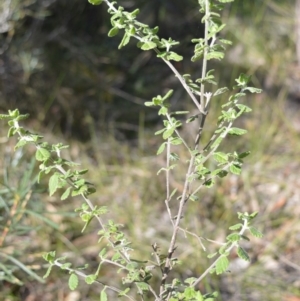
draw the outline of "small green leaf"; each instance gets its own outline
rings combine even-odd
[[[166,129],[162,129],[160,130],[156,132],[155,131],[155,135],[157,135],[162,134],[165,130]]]
[[[250,241],[250,239],[246,236],[245,235],[241,235],[241,238],[245,240]]]
[[[215,59],[220,60],[224,58],[224,53],[215,51],[211,52],[206,55],[206,59],[208,60]]]
[[[213,143],[210,147],[210,149],[217,148],[222,141],[224,139],[222,137],[218,137]]]
[[[250,226],[252,227],[249,227],[249,230],[250,232],[254,237],[261,238],[263,237],[263,234],[258,230],[254,227]]]
[[[35,155],[37,161],[45,161],[49,159],[51,155],[50,153],[47,149],[43,148],[38,148]]]
[[[228,261],[227,257],[223,256],[221,256],[219,260],[216,263],[216,274],[219,275],[223,273],[227,270],[229,265],[229,261]]]
[[[49,277],[50,274],[53,266],[54,265],[50,265],[47,270],[44,276],[43,277],[44,279],[48,277]]]
[[[245,152],[238,154],[238,158],[241,159],[242,159],[248,156],[248,154],[249,156],[251,152],[250,151],[246,151],[248,152]]]
[[[79,280],[78,281],[78,276],[74,273],[72,273],[69,278],[69,279],[68,283],[70,290],[75,290],[77,288]]]
[[[15,128],[14,127],[10,127],[8,132],[7,137],[9,138],[13,136],[14,136],[15,132]]]
[[[135,283],[138,288],[143,291],[149,291],[149,285],[147,283],[141,282],[137,282]]]
[[[183,57],[174,52],[172,52],[172,51],[168,53],[167,58],[169,60],[173,60],[178,62],[184,59],[183,58]]]
[[[218,253],[219,252],[217,252],[207,255],[207,258],[211,258],[215,257]]]
[[[239,78],[235,80],[238,84],[238,86],[243,86],[248,85],[246,84],[250,81],[251,77],[252,76],[246,76],[248,75],[241,73],[243,74],[240,74]]]
[[[105,248],[103,248],[100,252],[98,256],[101,258],[105,258],[106,252],[107,254],[107,249]]]
[[[63,194],[62,193],[61,200],[64,200],[68,198],[71,192],[71,189],[73,188],[70,187],[69,186]]]
[[[63,270],[65,270],[71,267],[72,264],[70,263],[65,263],[63,264],[59,267]]]
[[[241,235],[237,233],[232,233],[230,234],[225,238],[229,241],[232,242],[240,241],[239,240],[241,239]]]
[[[2,120],[6,119],[10,119],[11,117],[8,115],[4,114],[0,114],[0,119]]]
[[[236,107],[240,109],[242,111],[247,113],[252,111],[253,110],[249,107],[243,104],[236,104]]]
[[[158,113],[158,115],[162,115],[165,116],[168,112],[168,111],[167,107],[161,107],[161,108]]]
[[[183,143],[182,140],[182,139],[175,137],[173,139],[172,137],[170,143],[173,145],[179,145]]]
[[[100,301],[107,301],[108,299],[107,295],[105,291],[105,288],[101,291],[100,296]]]
[[[224,87],[219,89],[212,95],[216,96],[221,94],[229,90],[227,87]]]
[[[87,196],[88,195],[92,194],[96,192],[96,189],[93,187],[88,187],[88,188],[86,192]]]
[[[171,97],[173,94],[174,90],[172,89],[170,90],[163,96],[162,100],[164,101]]]
[[[247,90],[251,93],[260,93],[263,91],[261,89],[252,87],[247,87],[243,90],[246,91]]]
[[[233,174],[240,175],[241,173],[241,167],[237,165],[233,164],[230,166],[230,170]]]
[[[156,105],[152,102],[145,102],[144,105],[149,107],[154,106]]]
[[[223,177],[227,176],[228,172],[225,170],[221,169],[217,169],[215,170],[210,174],[213,176],[218,176],[220,178],[225,178]]]
[[[206,180],[203,184],[204,185],[208,188],[214,187],[212,186],[216,183],[211,179]]]
[[[90,285],[90,284],[94,283],[97,278],[97,275],[91,274],[93,275],[87,275],[89,276],[85,277],[85,282]]]
[[[170,199],[174,196],[177,191],[177,188],[175,188],[172,192],[169,198]]]
[[[135,9],[134,11],[130,13],[131,16],[136,17],[140,12],[140,10],[139,9]]]
[[[88,190],[89,189],[87,185],[83,185],[79,187],[80,188],[74,189],[72,190],[71,195],[71,196],[75,196],[86,193]]]
[[[234,128],[231,128],[228,132],[228,134],[235,135],[239,135],[237,136],[242,135],[243,135],[247,133],[247,130],[242,129],[233,127]]]
[[[194,202],[198,201],[199,199],[199,197],[195,195],[193,195],[193,194],[189,196],[189,199]]]
[[[17,149],[22,147],[27,144],[27,141],[23,140],[19,140],[17,144],[15,145],[14,149],[17,150]]]
[[[146,43],[145,41],[141,47],[142,50],[148,50],[153,49],[157,47],[156,43],[155,43],[151,41],[147,41]]]
[[[173,128],[169,128],[171,129],[166,129],[168,130],[164,131],[163,135],[163,139],[165,139],[165,140],[172,136],[172,134],[173,134],[175,129]]]
[[[53,251],[45,253],[42,255],[44,259],[45,260],[50,263],[53,263],[55,259],[56,253],[55,251]]]
[[[130,288],[126,288],[125,290],[120,292],[118,295],[119,297],[124,296],[130,291]]]
[[[254,212],[250,214],[251,219],[255,218],[258,214],[258,212]]]
[[[88,0],[89,3],[93,5],[99,5],[104,1],[102,0]]]
[[[241,229],[243,225],[240,223],[234,225],[228,228],[231,230],[236,230]]]
[[[60,175],[56,173],[52,175],[49,180],[49,195],[52,196],[59,187],[59,177]]]
[[[111,37],[116,36],[117,35],[119,31],[118,27],[113,27],[113,29],[112,27],[108,33],[108,36]]]
[[[222,152],[217,152],[213,154],[214,159],[219,163],[223,164],[228,162],[228,155]]]
[[[161,154],[164,150],[166,145],[165,141],[163,144],[162,143],[157,152],[157,155]]]
[[[250,258],[248,254],[243,248],[239,246],[237,252],[238,256],[242,259],[246,261],[250,261]]]
[[[120,44],[119,43],[118,49],[120,49],[128,44],[130,40],[130,35],[126,33],[125,33]]]
[[[187,300],[195,300],[196,291],[195,290],[193,287],[187,287],[184,291],[183,296],[184,294],[184,299]]]

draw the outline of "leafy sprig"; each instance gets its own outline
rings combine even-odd
[[[228,235],[218,252],[209,255],[210,258],[217,257],[213,263],[198,277],[186,279],[183,283],[177,278],[170,280],[170,272],[179,263],[175,253],[179,230],[183,230],[181,226],[185,208],[189,201],[200,201],[198,194],[203,187],[213,187],[217,178],[223,178],[230,172],[237,175],[241,173],[243,160],[250,152],[239,153],[235,151],[227,153],[219,150],[222,142],[228,135],[242,136],[248,131],[233,126],[237,118],[252,110],[240,101],[248,93],[260,93],[260,89],[249,86],[250,77],[242,73],[236,81],[235,91],[222,108],[215,131],[208,141],[203,141],[203,131],[212,101],[230,90],[226,87],[222,87],[213,92],[208,88],[217,84],[213,69],[208,70],[209,60],[223,60],[225,48],[232,43],[219,36],[225,26],[222,22],[220,13],[225,4],[234,0],[198,0],[205,30],[203,37],[191,39],[195,46],[191,62],[202,60],[201,78],[194,79],[190,74],[180,74],[172,63],[183,60],[182,56],[173,50],[180,43],[172,39],[159,38],[159,27],[152,28],[138,20],[139,9],[129,12],[114,1],[104,0],[87,0],[94,5],[106,3],[112,27],[107,34],[110,38],[122,33],[122,38],[118,48],[123,48],[133,39],[137,39],[137,47],[144,51],[154,51],[169,67],[186,91],[198,111],[195,115],[189,116],[189,112],[173,111],[170,101],[174,90],[167,92],[164,96],[158,95],[144,105],[159,108],[158,115],[163,116],[163,128],[154,134],[162,136],[163,141],[157,150],[157,155],[165,155],[166,163],[158,172],[165,172],[166,188],[165,202],[171,225],[171,237],[167,251],[160,251],[156,244],[152,245],[156,264],[149,264],[149,260],[135,260],[131,258],[133,248],[122,230],[122,226],[112,221],[104,222],[102,215],[107,213],[107,208],[94,206],[88,197],[95,192],[94,186],[82,177],[88,171],[76,169],[77,164],[61,157],[61,151],[68,147],[62,144],[51,145],[43,141],[42,136],[32,133],[20,126],[19,121],[26,119],[28,115],[21,115],[18,110],[10,111],[6,114],[0,115],[1,119],[8,120],[9,128],[8,136],[19,136],[15,149],[30,143],[36,147],[35,159],[40,162],[39,178],[49,174],[49,194],[53,195],[62,188],[61,200],[80,195],[85,202],[76,210],[84,224],[82,231],[85,231],[92,220],[96,219],[100,226],[99,241],[106,241],[107,245],[99,253],[99,264],[96,272],[89,275],[82,273],[80,267],[72,268],[71,262],[65,262],[66,258],[56,258],[55,252],[48,252],[43,256],[50,266],[44,277],[49,275],[52,268],[56,266],[69,272],[69,286],[72,291],[78,287],[78,276],[83,277],[87,284],[97,283],[103,286],[100,297],[102,301],[107,301],[106,289],[110,289],[131,300],[136,300],[129,295],[133,283],[143,301],[145,292],[149,292],[156,301],[195,301],[203,300],[212,301],[217,297],[216,293],[203,295],[196,287],[208,273],[222,274],[227,271],[229,264],[229,254],[235,249],[238,256],[249,262],[250,257],[242,245],[242,241],[249,238],[244,234],[248,231],[252,236],[259,237],[263,235],[251,224],[258,213],[237,213],[241,222],[229,228],[234,232]],[[184,161],[173,149],[181,145],[186,149],[189,156],[181,193],[171,187],[170,179],[172,172],[176,171],[176,161]],[[126,274],[121,280],[126,289],[122,290],[97,281],[102,264],[113,265]],[[198,121],[198,130],[191,145],[186,141],[180,132],[185,116],[187,124]],[[158,290],[151,285],[152,273],[155,268],[161,272],[160,286]],[[170,209],[171,200],[176,200],[177,207]],[[195,233],[184,231],[190,234],[199,238]]]

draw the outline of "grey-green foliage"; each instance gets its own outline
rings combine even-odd
[[[170,271],[176,268],[181,250],[176,250],[176,243],[181,226],[184,208],[191,201],[200,201],[199,192],[203,187],[210,187],[214,185],[217,178],[223,178],[229,173],[240,175],[243,160],[250,152],[238,152],[234,149],[229,154],[219,150],[222,141],[229,135],[241,136],[246,133],[244,129],[233,127],[234,121],[242,115],[252,110],[240,102],[247,93],[260,93],[259,89],[249,86],[250,77],[242,73],[236,80],[236,84],[231,95],[222,107],[215,131],[208,141],[203,140],[203,132],[211,101],[217,99],[220,95],[229,91],[228,87],[220,87],[214,92],[207,88],[217,84],[213,70],[208,70],[208,61],[223,59],[225,46],[230,45],[230,41],[220,38],[220,33],[225,25],[221,22],[220,14],[226,2],[233,2],[229,0],[199,0],[200,11],[205,28],[204,37],[194,38],[195,48],[192,62],[202,60],[201,77],[195,79],[189,74],[180,75],[171,61],[179,61],[184,58],[173,50],[179,42],[169,39],[159,38],[158,27],[151,28],[147,25],[137,20],[139,9],[129,12],[115,2],[104,0],[88,0],[94,5],[107,4],[112,26],[108,34],[111,38],[119,33],[123,35],[119,48],[125,47],[132,39],[137,40],[137,47],[144,51],[152,50],[166,63],[184,88],[199,113],[192,115],[188,112],[177,111],[173,112],[170,101],[173,91],[167,92],[164,96],[158,95],[144,105],[158,107],[158,114],[163,117],[163,128],[154,134],[162,136],[162,143],[156,154],[165,156],[165,164],[159,172],[164,172],[166,177],[166,195],[161,198],[165,200],[166,208],[170,218],[170,240],[168,250],[161,250],[156,244],[152,245],[155,262],[149,260],[147,256],[140,260],[132,259],[131,254],[134,248],[122,230],[122,226],[112,221],[104,222],[102,215],[107,213],[107,208],[94,206],[88,197],[95,191],[94,187],[82,177],[87,171],[75,169],[76,164],[61,157],[61,152],[66,146],[61,144],[51,145],[43,141],[41,136],[24,129],[19,123],[27,115],[21,115],[18,110],[11,111],[6,115],[1,115],[0,119],[7,119],[10,127],[8,136],[18,135],[19,139],[16,149],[32,142],[36,148],[36,158],[40,163],[39,178],[45,174],[51,174],[49,181],[49,192],[51,196],[59,189],[63,189],[61,199],[79,195],[83,198],[84,202],[81,207],[76,210],[84,224],[82,232],[87,228],[92,219],[96,219],[100,225],[99,241],[105,241],[107,246],[99,251],[99,266],[93,274],[87,275],[83,271],[86,267],[75,267],[64,257],[57,257],[55,252],[47,252],[43,258],[50,264],[45,276],[49,275],[53,267],[57,266],[70,273],[69,286],[71,290],[76,290],[80,277],[85,279],[86,284],[96,284],[104,286],[99,300],[107,300],[106,290],[111,290],[117,293],[119,297],[125,297],[131,300],[142,300],[151,294],[151,300],[168,300],[172,301],[187,300],[213,300],[218,295],[214,292],[204,295],[196,287],[208,273],[222,274],[228,269],[230,253],[235,249],[238,256],[249,262],[249,256],[240,243],[244,240],[249,240],[245,232],[259,238],[263,235],[251,224],[257,213],[237,213],[241,223],[231,227],[232,233],[228,235],[218,252],[207,256],[215,259],[201,275],[183,281],[171,277]],[[182,146],[189,155],[183,186],[183,191],[179,193],[170,184],[170,175],[177,172],[176,165],[178,161],[184,163],[184,159],[173,150]],[[103,264],[111,264],[123,272],[122,282],[124,287],[111,286],[97,280]],[[199,128],[194,138],[194,143],[189,144],[181,134],[183,116],[187,123],[198,122]],[[159,271],[161,275],[159,287],[152,283],[153,271]],[[171,200],[177,204],[177,209],[170,208],[169,204]],[[200,233],[192,233],[200,239]],[[214,164],[208,164],[213,159]]]

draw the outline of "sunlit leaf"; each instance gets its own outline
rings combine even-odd
[[[228,261],[227,257],[223,256],[216,262],[216,274],[219,275],[223,273],[227,270],[229,265],[229,261]]]
[[[45,161],[49,159],[51,155],[50,153],[47,149],[43,148],[38,148],[36,152],[36,156],[35,154],[36,160],[41,161]]]
[[[229,90],[227,87],[224,87],[219,89],[212,95],[216,96],[224,93]]]
[[[239,175],[241,174],[241,167],[237,165],[232,164],[230,167],[230,171],[234,174]]]
[[[241,239],[241,235],[237,233],[233,233],[229,234],[226,238],[228,241],[232,242],[239,241]]]
[[[238,135],[243,135],[247,133],[247,130],[242,129],[240,128],[236,128],[234,127],[232,128],[227,132],[232,135],[236,135],[240,136]]]
[[[219,163],[227,163],[228,161],[228,155],[222,152],[217,152],[213,154],[214,159]]]
[[[52,196],[59,187],[59,174],[56,173],[52,175],[49,180],[49,195]]]
[[[258,230],[254,227],[251,226],[250,228],[249,226],[249,230],[252,235],[258,238],[262,238],[263,236],[263,234]]]
[[[173,135],[171,134],[173,134],[175,129],[173,128],[169,128],[171,129],[166,129],[168,130],[164,131],[163,135],[163,139],[167,139]]]
[[[70,290],[75,290],[77,288],[79,280],[78,281],[78,276],[74,273],[72,273],[69,278],[69,279],[68,283]]]
[[[103,289],[100,294],[100,301],[107,301],[108,299],[107,295],[105,291],[105,289]]]
[[[247,90],[251,93],[260,93],[263,91],[261,89],[252,87],[248,87],[244,89],[246,91]]]
[[[68,198],[71,192],[71,189],[73,188],[69,187],[68,187],[62,195],[61,198],[61,200],[64,200]]]
[[[85,278],[85,282],[90,285],[90,284],[94,283],[97,278],[97,275],[91,274],[93,275],[89,275]]]
[[[166,143],[162,143],[164,144],[161,144],[157,152],[157,155],[161,154],[164,150],[166,145]]]
[[[151,41],[147,41],[146,43],[145,41],[141,47],[142,50],[148,50],[153,49],[157,47],[156,43],[155,43]]]
[[[243,225],[240,223],[234,225],[228,228],[231,230],[237,230],[241,228],[242,228]]]
[[[126,33],[125,33],[120,44],[119,43],[118,49],[120,49],[128,44],[130,40],[130,35]]]

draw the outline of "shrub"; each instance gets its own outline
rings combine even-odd
[[[134,248],[119,224],[103,217],[108,214],[108,208],[95,205],[88,197],[96,191],[93,184],[85,180],[83,176],[87,171],[76,168],[77,164],[63,158],[60,153],[68,146],[60,143],[53,145],[43,141],[43,137],[23,128],[19,122],[29,116],[20,114],[19,109],[11,110],[6,114],[2,114],[0,118],[8,121],[9,127],[8,136],[19,136],[15,149],[19,149],[27,144],[32,144],[36,147],[35,158],[40,162],[38,180],[49,173],[49,195],[54,195],[58,190],[62,191],[61,200],[81,195],[83,202],[82,207],[75,209],[84,224],[82,232],[86,230],[92,220],[96,220],[99,225],[99,242],[105,242],[105,246],[99,250],[99,266],[92,274],[83,273],[86,266],[78,267],[69,262],[66,257],[59,257],[54,250],[43,255],[49,266],[44,278],[48,277],[52,269],[56,266],[69,273],[69,286],[72,291],[78,287],[79,278],[83,278],[88,285],[94,284],[103,287],[99,300],[107,300],[109,289],[119,296],[132,300],[214,300],[217,296],[216,292],[203,293],[199,289],[199,284],[209,273],[222,274],[228,270],[230,254],[234,251],[243,260],[250,261],[249,255],[243,246],[243,240],[249,240],[248,234],[258,238],[263,235],[251,224],[258,213],[238,213],[239,223],[231,226],[225,242],[220,243],[220,248],[212,254],[208,254],[201,234],[182,228],[182,221],[185,217],[185,208],[192,202],[201,202],[201,191],[218,183],[217,179],[225,177],[230,174],[240,175],[244,158],[251,152],[239,152],[234,149],[228,153],[220,150],[221,142],[229,135],[242,136],[247,130],[233,126],[235,120],[244,114],[249,113],[252,109],[240,102],[247,93],[260,93],[259,89],[249,86],[250,77],[242,73],[236,80],[236,84],[227,102],[223,104],[216,128],[208,140],[203,134],[211,102],[230,90],[226,87],[218,87],[213,70],[208,70],[208,63],[212,60],[221,60],[224,56],[225,47],[232,43],[221,37],[221,32],[225,25],[221,22],[220,13],[226,3],[232,0],[199,0],[200,13],[203,14],[204,37],[191,39],[195,46],[191,61],[202,61],[201,78],[194,79],[190,74],[181,75],[177,70],[174,63],[184,58],[173,50],[179,42],[172,39],[158,38],[158,27],[151,28],[136,19],[139,13],[139,9],[129,12],[115,2],[107,0],[88,0],[93,5],[107,4],[111,20],[112,28],[107,34],[111,37],[123,33],[119,48],[125,47],[133,38],[138,40],[137,47],[144,51],[154,51],[159,59],[163,60],[170,68],[184,89],[197,110],[197,114],[186,111],[173,111],[171,102],[173,90],[168,91],[165,95],[158,95],[144,105],[158,108],[158,115],[163,118],[163,127],[154,134],[161,136],[162,142],[157,152],[157,156],[164,156],[165,162],[158,172],[165,174],[165,195],[161,197],[165,204],[165,209],[169,217],[169,231],[170,239],[168,249],[162,250],[158,244],[152,243],[153,261],[145,253],[145,258],[133,259],[132,254]],[[171,273],[180,264],[189,269],[180,259],[182,251],[176,247],[180,232],[197,237],[201,244],[204,254],[213,260],[208,264],[206,269],[201,275],[180,279]],[[111,265],[117,268],[116,285],[111,285],[99,280],[99,274],[103,265]],[[192,144],[180,131],[184,121],[187,129],[197,122],[197,129]],[[174,175],[182,179],[183,187],[182,192],[172,186],[170,178]],[[182,174],[179,166],[185,166],[186,172]],[[122,286],[118,287],[118,277],[122,278]],[[188,155],[187,161],[182,152]]]

